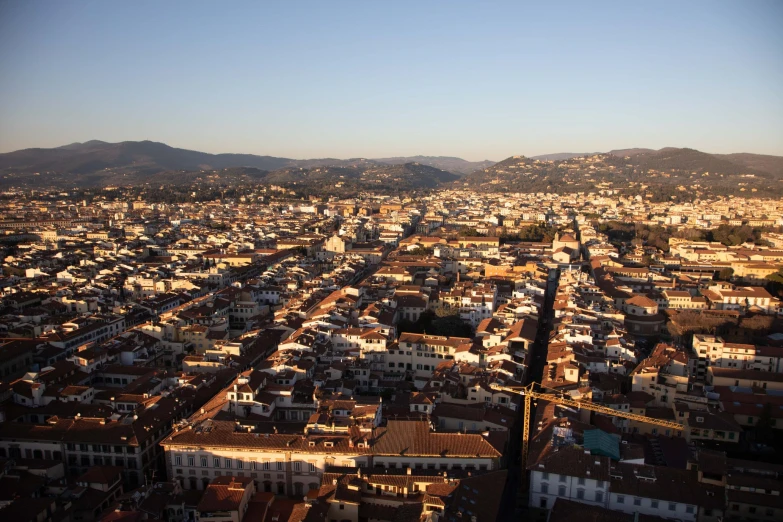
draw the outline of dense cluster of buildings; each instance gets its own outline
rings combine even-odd
[[[726,245],[672,238],[667,253],[640,243],[612,243],[593,223],[614,220],[697,228],[764,219],[780,224],[781,206],[770,202],[732,199],[666,207],[610,193],[567,196],[543,194],[488,195],[452,190],[409,199],[367,194],[351,200],[292,200],[284,189],[263,189],[253,196],[196,204],[128,202],[106,190],[80,202],[55,194],[20,197],[3,209],[0,339],[0,504],[13,520],[321,521],[492,521],[515,506],[520,486],[508,471],[517,466],[524,408],[518,390],[530,383],[573,400],[594,402],[637,417],[604,415],[540,401],[533,414],[524,498],[531,512],[563,517],[579,502],[598,519],[623,513],[684,520],[774,520],[783,517],[779,494],[783,467],[756,459],[783,425],[783,336],[776,331],[781,302],[759,284],[781,268],[783,239],[770,233],[767,245]],[[500,240],[540,222],[558,230],[550,242]],[[680,428],[663,429],[644,418],[669,420]],[[730,281],[716,278],[728,266],[734,270]]]

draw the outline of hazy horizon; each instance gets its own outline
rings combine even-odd
[[[0,152],[36,147],[47,148],[96,139],[109,142],[151,140],[186,149],[215,153],[245,153],[301,159],[413,156],[448,156],[477,161],[570,152],[579,153],[629,148],[688,147],[712,153],[753,153],[783,156],[783,98],[776,88],[783,83],[783,2],[663,2],[645,5],[610,2],[546,5],[400,2],[392,5],[299,3],[290,5],[222,4],[199,2],[133,3],[0,1]]]
[[[604,150],[584,151],[570,151],[566,150],[536,154],[515,153],[501,158],[492,158],[470,159],[464,157],[451,155],[439,155],[420,153],[368,156],[351,155],[347,156],[294,157],[284,156],[272,153],[258,153],[236,150],[215,151],[203,150],[186,147],[180,147],[153,139],[123,140],[116,142],[109,142],[95,138],[79,142],[72,142],[52,147],[28,147],[11,151],[0,151],[0,153],[11,152],[18,150],[41,148],[57,148],[94,141],[101,141],[112,144],[124,142],[140,142],[147,141],[160,143],[181,149],[214,154],[251,154],[263,156],[277,157],[299,161],[325,159],[345,160],[356,159],[382,159],[399,157],[404,158],[426,157],[437,158],[456,158],[471,162],[477,162],[488,161],[497,163],[513,156],[538,157],[562,154],[596,154],[607,153],[613,150],[624,150],[641,149],[650,147],[618,147]],[[714,152],[716,151],[701,150],[700,152],[711,154],[719,154],[744,153],[765,155],[764,154],[746,151]],[[662,148],[693,148],[693,147],[670,145]],[[772,156],[782,156],[773,154]]]

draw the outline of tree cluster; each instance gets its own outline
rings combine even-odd
[[[442,307],[432,311],[429,310],[422,313],[417,321],[414,322],[406,319],[399,320],[398,327],[399,332],[417,333],[455,337],[463,337],[472,338],[474,333],[471,325],[460,318],[459,314],[455,311],[450,311]]]
[[[544,223],[540,223],[521,228],[517,234],[502,234],[500,237],[502,243],[519,241],[526,242],[552,242],[559,229],[558,228]]]

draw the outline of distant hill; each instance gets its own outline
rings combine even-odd
[[[363,168],[372,165],[377,165],[381,163],[377,160],[362,158],[341,159],[331,158],[321,158],[319,159],[289,160],[293,166],[307,168],[328,166],[329,167],[348,167]]]
[[[703,153],[694,149],[668,147],[657,150],[640,148],[612,150],[609,154],[621,157],[631,157],[636,161],[649,165],[655,164],[668,166],[670,168],[692,168],[700,171],[724,173],[749,173],[760,172],[783,178],[783,157],[748,153],[718,154]]]
[[[94,140],[50,149],[34,148],[0,154],[0,183],[13,186],[42,187],[124,185],[152,183],[237,183],[241,182],[294,184],[319,190],[326,185],[342,187],[342,192],[374,188],[400,191],[435,187],[450,183],[484,190],[549,191],[588,191],[600,186],[633,187],[635,183],[640,185],[676,187],[680,191],[714,190],[726,194],[759,191],[774,193],[783,190],[783,157],[743,153],[733,154],[711,154],[692,149],[670,147],[658,150],[641,148],[612,150],[608,153],[557,153],[533,157],[513,156],[497,163],[489,161],[473,162],[454,157],[428,156],[338,159],[334,158],[296,159],[248,154],[213,154],[178,148],[151,141],[131,141],[115,143]]]
[[[583,155],[559,154],[527,158],[523,156],[513,156],[463,178],[456,184],[474,189],[503,192],[587,192],[601,190],[644,192],[659,200],[686,199],[702,195],[783,196],[783,157],[742,154],[718,155],[687,148],[668,147],[660,150],[646,149],[632,149],[616,150],[603,154]]]
[[[433,188],[439,185],[459,180],[460,176],[442,169],[416,162],[409,162],[402,164],[393,164],[367,168],[363,173],[363,180],[368,183],[378,185],[408,186],[412,188]]]
[[[623,157],[631,156],[635,156],[639,154],[655,152],[655,149],[641,148],[631,148],[629,149],[618,149],[609,151],[608,154]]]
[[[734,175],[755,172],[751,169],[711,154],[688,148],[665,148],[657,151],[637,153],[631,156],[633,164],[645,169],[668,170],[672,169],[699,172],[703,172]]]
[[[151,141],[110,143],[94,140],[50,149],[35,148],[0,154],[0,173],[5,183],[26,186],[85,186],[119,184],[212,182],[247,181],[270,183],[323,184],[349,183],[357,187],[375,187],[388,182],[395,183],[397,188],[419,188],[432,187],[458,179],[458,175],[442,169],[401,158],[397,165],[388,158],[380,160],[356,158],[342,160],[331,158],[299,160],[278,157],[247,154],[213,154],[171,147],[165,144]],[[464,169],[472,169],[473,165],[491,165],[491,162],[469,162],[456,158],[427,158],[444,164],[457,165]]]
[[[277,184],[298,183],[307,183],[312,182],[334,184],[343,181],[357,180],[361,179],[362,171],[354,167],[316,166],[310,168],[302,167],[287,167],[270,172],[266,176],[264,181]]]
[[[53,149],[45,149],[35,148],[0,154],[0,171],[31,172],[49,172],[83,174],[92,173],[106,169],[143,169],[149,171],[219,169],[233,167],[251,167],[266,170],[271,170],[290,165],[292,160],[281,158],[243,154],[212,154],[171,147],[165,144],[151,141],[109,143],[95,140],[82,143],[76,143]]]
[[[598,153],[552,153],[554,154],[549,154],[534,156],[530,158],[534,160],[554,161],[571,159],[577,157],[588,156],[592,156]]]
[[[783,157],[778,156],[743,153],[735,153],[733,154],[715,154],[716,157],[732,162],[745,168],[768,173],[783,179]]]
[[[417,163],[430,166],[456,174],[461,174],[466,175],[478,170],[486,168],[494,164],[494,161],[486,160],[476,162],[472,162],[456,157],[432,156],[413,156],[411,157],[401,157],[379,158],[372,160],[379,163],[390,164],[400,164]]]

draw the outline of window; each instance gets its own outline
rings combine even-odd
[[[237,469],[244,469],[244,462],[241,460],[237,460]]]
[[[293,464],[294,471],[299,472],[301,471],[301,462],[297,461]]]
[[[670,511],[675,511],[676,509],[676,503],[670,502],[668,505],[669,512]]]
[[[657,500],[652,500],[651,503],[651,507],[654,509],[658,509],[659,503]]]
[[[566,478],[568,478],[564,475],[560,475],[559,478],[559,482],[564,483],[566,482]]]
[[[617,503],[620,504],[624,504],[624,500],[625,500],[623,495],[618,495],[617,498]]]
[[[686,506],[686,513],[689,514],[693,514],[694,512],[694,506],[690,505]]]
[[[208,465],[208,460],[206,457],[202,457],[201,460],[201,467],[207,467]]]
[[[316,469],[315,464],[311,462],[311,463],[308,464],[308,471],[311,472],[311,473],[316,471]]]
[[[577,480],[578,485],[583,486],[585,485],[585,479],[581,477]]]
[[[232,463],[231,459],[226,458],[225,460],[224,458],[224,466],[226,469],[230,469],[232,467]]]
[[[636,497],[635,499],[634,497],[634,506],[641,506],[641,498]]]
[[[542,484],[541,485],[541,493],[548,494],[548,484],[544,483]]]
[[[549,478],[549,473],[547,472],[543,472],[542,475],[542,480],[548,480]]]
[[[195,457],[193,456],[189,456],[188,459],[188,466],[193,467],[195,466]]]
[[[598,502],[603,502],[603,492],[599,491],[596,491],[595,494],[595,501]]]
[[[216,468],[220,468],[220,458],[214,458],[213,461],[213,466]]]
[[[558,491],[558,496],[561,497],[565,497],[566,495],[566,487],[564,486],[559,486]]]
[[[277,464],[277,469],[278,471],[282,471],[283,469],[283,463],[282,461],[278,461]]]
[[[584,493],[585,493],[584,489],[578,489],[577,492],[577,499],[584,499],[585,497]]]

